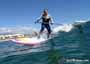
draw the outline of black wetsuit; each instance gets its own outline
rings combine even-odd
[[[42,16],[42,21],[41,28],[40,32],[44,32],[42,31],[46,28],[48,32],[48,34],[51,34],[51,29],[50,24],[51,18],[49,17],[47,18]]]

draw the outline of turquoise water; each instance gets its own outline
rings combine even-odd
[[[50,40],[42,44],[34,46],[30,46],[21,44],[17,44],[11,41],[1,42],[0,43],[0,64],[17,64],[15,63],[22,64],[90,64],[90,29],[89,31],[90,27],[90,23],[87,24],[87,23],[83,25],[83,29],[81,30],[80,30],[77,28],[72,29],[70,32],[59,32],[57,35],[57,36]]]

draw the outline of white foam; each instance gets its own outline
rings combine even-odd
[[[54,33],[59,31],[63,31],[68,32],[73,28],[72,24],[65,24],[61,26],[59,26],[53,29],[53,31]]]

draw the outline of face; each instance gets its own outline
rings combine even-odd
[[[46,10],[43,11],[45,17],[46,16],[48,15],[48,11]]]

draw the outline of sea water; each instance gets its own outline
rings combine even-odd
[[[72,29],[72,31],[66,32],[59,32],[57,36],[52,39],[51,39],[44,43],[40,45],[30,46],[21,44],[17,44],[11,41],[0,42],[0,64],[17,64],[15,63],[22,64],[53,64],[54,62],[58,62],[58,64],[90,64],[90,29],[89,31],[90,26],[85,25],[84,28],[83,32],[84,31],[85,32],[80,33],[78,29],[74,28],[76,29]],[[59,61],[53,61],[49,63],[49,60],[54,60],[52,59],[56,60],[50,55],[54,54],[52,55],[55,56],[59,57],[59,56],[61,57],[57,60]],[[52,52],[50,51],[55,50],[56,50],[56,51]],[[57,50],[58,55],[57,56],[56,52]],[[89,28],[86,28],[87,27]],[[49,57],[51,58],[48,58]]]

